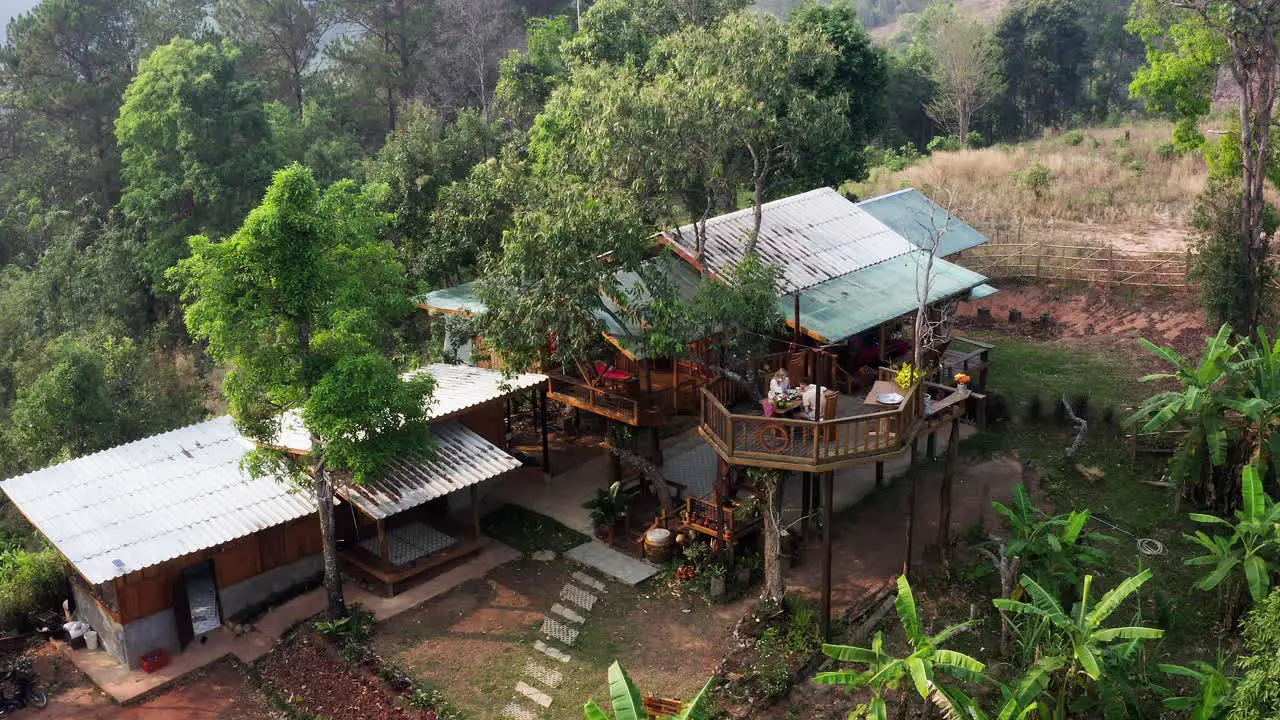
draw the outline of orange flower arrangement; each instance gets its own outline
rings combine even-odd
[[[963,373],[959,373],[954,376],[955,383],[960,384],[968,384],[971,380],[970,376]]]

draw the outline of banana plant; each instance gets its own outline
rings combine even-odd
[[[1065,579],[1073,589],[1079,585],[1082,571],[1106,565],[1109,555],[1094,544],[1116,542],[1116,537],[1083,530],[1091,516],[1090,510],[1076,511],[1042,520],[1023,484],[1014,486],[1012,507],[993,501],[992,507],[1005,517],[1010,533],[1007,543],[1007,556],[1022,558],[1024,566],[1034,568],[1042,583],[1052,584],[1057,589],[1057,580]]]
[[[1167,664],[1158,665],[1159,671],[1172,675],[1191,679],[1195,683],[1196,695],[1171,697],[1165,699],[1163,703],[1166,708],[1178,711],[1189,711],[1189,720],[1219,720],[1226,717],[1232,706],[1232,695],[1237,678],[1228,675],[1226,671],[1226,657],[1220,653],[1216,665],[1203,661],[1194,661],[1191,667]]]
[[[988,713],[972,698],[954,688],[937,688],[930,698],[936,707],[941,709],[947,720],[1025,720],[1029,718],[1037,718],[1049,711],[1039,699],[1064,661],[1057,657],[1048,657],[1034,664],[1028,672],[1013,686],[998,684],[1002,697],[1000,703],[992,713]]]
[[[1181,385],[1181,390],[1161,392],[1145,399],[1125,423],[1129,425],[1140,425],[1141,432],[1148,433],[1180,429],[1188,432],[1179,442],[1170,466],[1170,480],[1178,490],[1175,500],[1175,514],[1185,485],[1198,485],[1210,481],[1211,467],[1225,464],[1229,444],[1228,431],[1223,418],[1233,378],[1234,362],[1240,355],[1240,343],[1232,341],[1233,330],[1229,324],[1223,324],[1216,336],[1207,340],[1205,351],[1198,365],[1169,348],[1157,346],[1142,338],[1138,342],[1172,366],[1174,372],[1153,374],[1141,378],[1142,382],[1174,380]]]
[[[647,720],[649,714],[645,707],[643,697],[630,678],[621,664],[615,661],[609,668],[608,673],[612,710],[614,714],[612,719],[592,700],[588,700],[584,707],[585,720]],[[672,716],[672,720],[707,720],[710,712],[710,692],[711,682],[709,681],[692,701],[684,706],[678,715]]]
[[[1242,484],[1243,508],[1235,513],[1237,520],[1234,524],[1220,517],[1197,513],[1190,514],[1191,519],[1201,523],[1223,525],[1232,532],[1228,535],[1209,535],[1201,530],[1184,537],[1205,549],[1205,554],[1185,560],[1185,564],[1192,566],[1213,566],[1212,570],[1198,581],[1197,586],[1203,590],[1212,590],[1230,576],[1237,585],[1241,574],[1253,602],[1260,602],[1269,593],[1276,568],[1274,557],[1280,545],[1280,539],[1277,535],[1277,524],[1280,520],[1280,504],[1275,503],[1264,493],[1258,469],[1252,465],[1246,465],[1242,472]],[[1228,621],[1233,620],[1236,590],[1228,590]]]
[[[1253,461],[1264,476],[1274,469],[1280,454],[1280,338],[1273,342],[1263,329],[1259,329],[1257,338],[1248,340],[1243,347],[1244,359],[1234,365],[1234,373],[1240,379],[1242,387],[1240,397],[1228,397],[1224,403],[1227,407],[1240,413],[1253,430]]]
[[[1027,617],[1033,624],[1049,631],[1041,636],[1043,644],[1036,652],[1042,658],[1053,658],[1056,668],[1046,694],[1051,695],[1056,690],[1052,703],[1040,703],[1052,709],[1052,718],[1066,718],[1068,689],[1090,682],[1096,685],[1105,671],[1104,656],[1123,642],[1163,637],[1163,630],[1141,626],[1103,627],[1106,620],[1153,575],[1148,569],[1136,575],[1128,578],[1102,596],[1094,605],[1090,605],[1093,575],[1085,576],[1079,604],[1070,613],[1046,590],[1026,574],[1019,580],[1031,602],[1025,602],[1001,598],[992,601],[998,609]]]
[[[938,681],[939,672],[969,681],[981,681],[986,666],[968,655],[941,647],[944,642],[969,626],[967,622],[947,627],[935,635],[927,635],[911,588],[906,576],[899,576],[895,606],[912,653],[900,659],[884,653],[882,633],[876,632],[870,648],[828,644],[822,646],[824,654],[841,661],[865,664],[869,667],[862,672],[846,671],[822,672],[814,677],[814,683],[864,687],[872,690],[872,700],[854,712],[875,720],[887,720],[887,710],[884,694],[910,681],[921,698],[929,699],[942,687]]]

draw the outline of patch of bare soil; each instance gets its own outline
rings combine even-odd
[[[260,668],[263,678],[274,686],[283,697],[311,715],[334,719],[387,720],[413,719],[434,720],[435,712],[409,708],[398,702],[400,696],[377,677],[373,667],[353,667],[337,657],[333,645],[310,630],[300,633],[265,660]]]
[[[1144,338],[1161,345],[1170,345],[1180,350],[1199,347],[1208,332],[1203,311],[1195,304],[1194,297],[1187,293],[1125,297],[1117,293],[1110,295],[1095,289],[1075,289],[1050,285],[1002,283],[1000,292],[976,302],[960,303],[958,322],[959,328],[978,326],[977,306],[990,308],[993,320],[990,326],[1004,332],[1032,335],[1037,332],[1036,323],[1043,312],[1052,314],[1055,335],[1063,338],[1084,339],[1101,344],[1134,346],[1133,340]],[[1009,310],[1020,310],[1024,316],[1020,323],[1009,323]]]

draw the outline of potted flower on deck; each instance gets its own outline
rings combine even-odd
[[[591,511],[591,518],[597,537],[606,542],[611,544],[614,539],[618,523],[625,517],[626,511],[625,501],[620,495],[620,483],[616,482],[607,488],[597,489],[595,497],[585,503],[583,507]]]

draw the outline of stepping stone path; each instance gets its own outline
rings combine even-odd
[[[530,661],[525,667],[525,675],[530,677],[537,681],[543,685],[552,688],[558,688],[563,678],[562,673]]]
[[[579,631],[571,628],[567,625],[548,616],[544,621],[541,630],[542,633],[550,638],[571,646],[573,645],[579,635]]]
[[[523,682],[517,682],[516,691],[544,708],[548,708],[553,700],[550,696]]]
[[[556,602],[552,607],[550,612],[574,623],[581,624],[585,623],[585,618],[581,615]]]
[[[543,637],[534,641],[534,650],[562,664],[571,662],[571,655],[559,646],[572,647],[578,638],[589,613],[599,599],[598,595],[607,594],[608,589],[604,582],[584,572],[575,571],[571,574],[572,582],[566,582],[559,593],[560,602],[553,603],[539,630]],[[554,699],[548,691],[557,689],[563,681],[563,674],[538,662],[530,661],[524,666],[523,677],[514,687],[518,697],[503,708],[502,716],[511,720],[538,720],[541,716],[540,709],[549,709]],[[533,559],[548,562],[555,559],[555,552],[539,551],[533,554]]]
[[[587,611],[591,610],[597,600],[596,596],[572,584],[566,584],[562,589],[560,596],[563,599]]]
[[[531,554],[531,559],[542,562],[550,562],[556,558],[556,554],[554,551],[546,550],[541,550],[535,551]]]
[[[602,593],[607,593],[607,588],[602,582],[580,571],[575,571],[572,576],[576,580],[590,588],[592,588]]]

